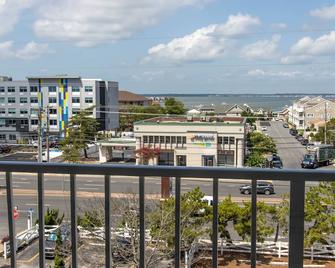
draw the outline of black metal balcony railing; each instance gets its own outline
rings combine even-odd
[[[145,176],[175,177],[175,252],[175,267],[180,268],[180,214],[181,178],[205,178],[212,180],[213,184],[212,259],[212,267],[217,267],[218,249],[218,188],[219,178],[242,179],[252,180],[252,209],[251,232],[251,267],[256,267],[256,234],[257,196],[256,191],[257,181],[266,178],[276,181],[290,181],[289,246],[289,268],[303,267],[304,241],[304,215],[305,181],[335,181],[335,171],[327,170],[279,170],[244,168],[220,168],[186,167],[143,166],[97,165],[67,164],[51,163],[45,164],[21,162],[0,162],[0,172],[6,172],[6,182],[10,248],[16,248],[15,242],[15,226],[13,220],[13,201],[12,172],[38,173],[38,202],[39,234],[39,267],[45,267],[44,244],[44,173],[59,174],[70,174],[71,220],[71,232],[72,252],[71,267],[77,268],[77,227],[76,204],[76,174],[97,175],[104,175],[105,181],[105,262],[107,268],[111,267],[112,256],[111,249],[111,220],[110,216],[111,176],[118,175],[137,176],[139,180],[140,238],[140,260],[139,267],[145,267]],[[16,268],[16,252],[11,250],[11,267]]]

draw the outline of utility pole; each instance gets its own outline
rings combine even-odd
[[[324,143],[327,144],[327,125],[326,127],[327,121],[327,102],[325,102],[325,116],[324,114],[325,120],[324,135]]]
[[[39,107],[38,112],[38,162],[42,162],[43,143],[42,137],[43,133],[42,128],[42,109],[43,108]]]
[[[47,161],[48,163],[50,159],[49,144],[49,124],[50,126],[49,121],[49,107],[47,107],[46,110],[46,151],[47,157]]]

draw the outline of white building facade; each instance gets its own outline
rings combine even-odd
[[[100,79],[84,79],[78,76],[65,76],[47,76],[29,77],[24,81],[13,81],[9,79],[0,82],[0,142],[5,142],[14,143],[21,139],[30,139],[37,135],[39,120],[38,116],[39,111],[43,111],[42,122],[45,126],[48,122],[50,133],[61,135],[64,131],[66,125],[71,117],[82,110],[92,107],[92,117],[96,118],[99,123],[101,130],[111,130],[118,127],[118,82],[108,81]]]
[[[146,147],[159,149],[159,155],[155,158],[150,160],[149,164],[177,166],[227,166],[242,167],[244,163],[246,132],[245,118],[221,118],[219,122],[212,119],[204,122],[198,118],[192,118],[192,120],[187,120],[187,118],[172,118],[166,117],[164,118],[155,118],[134,123],[134,130],[136,141],[136,149],[140,149]],[[137,159],[137,163],[141,163],[141,159]]]

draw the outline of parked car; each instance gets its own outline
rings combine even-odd
[[[308,139],[304,139],[300,141],[303,146],[306,146],[308,143]]]
[[[277,161],[272,161],[272,168],[277,169],[282,169],[283,167],[282,161],[280,160],[275,160]]]
[[[289,128],[289,127],[288,123],[284,123],[283,126],[285,128]]]
[[[267,131],[267,127],[264,126],[260,129],[263,131]]]
[[[257,194],[260,193],[268,195],[273,194],[275,193],[273,184],[267,181],[257,181]],[[247,184],[242,186],[239,188],[241,194],[251,194],[252,190],[252,186],[251,184]]]
[[[292,136],[296,136],[298,132],[297,131],[296,129],[290,129],[289,132]]]
[[[300,143],[303,139],[304,141],[304,137],[300,135],[298,135],[297,134],[296,138]]]
[[[70,239],[71,229],[69,225],[67,224],[63,224],[65,225],[62,225],[56,230],[51,233],[50,234],[47,238],[45,242],[45,257],[48,258],[53,259],[55,256],[56,247],[58,234],[60,235],[61,243],[61,250],[60,250],[62,254],[66,255],[65,253],[71,248],[71,244]]]

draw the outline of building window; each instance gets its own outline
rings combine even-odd
[[[148,136],[143,136],[143,143],[148,143]]]
[[[221,150],[223,151],[218,151],[218,156],[217,158],[218,166],[223,166],[230,165],[230,166],[234,165],[234,151],[232,150]]]
[[[186,136],[183,136],[182,139],[182,143],[183,145],[186,144]]]
[[[165,143],[165,137],[164,136],[160,136],[160,143],[163,144]]]
[[[159,143],[159,136],[154,136],[154,143],[157,143],[155,144]]]
[[[8,92],[10,93],[14,93],[15,91],[15,87],[8,87]]]
[[[174,166],[174,152],[160,152],[158,159],[158,165]]]
[[[0,114],[5,114],[6,112],[5,108],[0,108]]]
[[[78,87],[72,87],[72,92],[80,92],[80,88]]]
[[[222,137],[218,137],[218,144],[222,144],[223,142],[223,138]]]
[[[176,143],[176,138],[177,137],[173,136],[171,138],[171,143],[174,144]]]
[[[223,136],[223,142],[224,144],[228,144],[229,142],[229,138],[225,136],[224,138]]]
[[[57,87],[55,86],[49,86],[48,89],[49,92],[57,92]]]
[[[15,97],[8,97],[8,103],[15,103],[16,102]]]
[[[16,120],[14,119],[10,119],[6,121],[6,126],[13,127],[17,126],[16,125]]]
[[[72,111],[72,115],[76,115],[81,111],[78,109],[73,109]]]
[[[16,109],[14,108],[8,108],[8,114],[16,114]]]
[[[38,92],[38,87],[36,86],[31,86],[30,88],[30,92]]]
[[[307,116],[309,118],[314,118],[314,113],[308,113]]]
[[[229,141],[230,145],[236,144],[235,143],[235,137],[229,137]]]
[[[21,97],[20,99],[20,103],[28,103],[28,98],[24,97]]]
[[[49,114],[54,114],[52,115],[57,114],[57,109],[49,109]]]
[[[20,87],[20,89],[19,89],[21,93],[26,92],[27,92],[27,87]]]
[[[72,103],[80,103],[80,98],[78,97],[73,97],[72,99]]]
[[[177,144],[181,144],[181,136],[177,136]]]
[[[89,97],[86,97],[85,99],[85,103],[93,103],[93,98]]]
[[[166,136],[166,142],[168,145],[171,141],[171,137],[170,136]]]
[[[9,134],[9,140],[14,141],[16,141],[16,135],[14,134]]]
[[[5,87],[0,87],[0,91],[1,93],[5,92]]]
[[[91,86],[85,86],[85,92],[93,92],[93,87]]]
[[[5,98],[4,97],[0,97],[0,103],[5,103]]]
[[[303,112],[299,112],[299,117],[302,117],[304,113]]]
[[[36,119],[32,119],[31,121],[31,125],[38,125],[38,120]]]
[[[28,125],[28,120],[26,119],[21,119],[20,121],[20,125]]]
[[[4,134],[0,134],[0,140],[5,140],[6,139],[6,135]]]
[[[53,119],[49,120],[50,127],[51,126],[57,126],[57,120]]]
[[[30,103],[38,103],[38,98],[36,97],[31,97],[30,99]]]
[[[186,155],[178,155],[177,158],[177,166],[186,166]]]
[[[49,97],[49,103],[57,103],[57,98],[55,97]]]
[[[5,127],[6,125],[6,120],[4,119],[0,119],[0,127]]]
[[[20,114],[28,114],[28,110],[26,109],[21,109],[20,112]]]
[[[149,136],[149,143],[153,143],[153,136]]]

